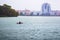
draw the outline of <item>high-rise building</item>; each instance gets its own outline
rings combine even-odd
[[[50,4],[46,3],[45,2],[42,6],[42,15],[49,16],[51,11],[51,9]]]

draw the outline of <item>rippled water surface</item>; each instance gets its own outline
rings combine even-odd
[[[19,17],[0,17],[0,40],[60,40],[60,17],[43,17],[39,16],[41,17],[35,16],[36,17],[32,16],[33,17],[29,16],[21,16]],[[16,23],[20,21],[24,23],[22,24],[18,24]]]

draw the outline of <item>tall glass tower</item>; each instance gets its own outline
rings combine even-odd
[[[51,9],[50,4],[46,3],[45,2],[42,6],[42,15],[47,16],[49,16],[51,11]]]

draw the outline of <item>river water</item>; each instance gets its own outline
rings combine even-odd
[[[44,17],[40,16],[41,17],[37,16],[20,16],[18,17],[0,17],[0,40],[60,40],[60,17],[50,17],[42,16]],[[16,23],[20,21],[24,23],[22,24],[18,24]]]

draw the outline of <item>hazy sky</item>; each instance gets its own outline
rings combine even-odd
[[[41,10],[41,7],[43,3],[49,3],[51,5],[51,9],[54,10],[60,10],[60,0],[0,0],[0,5],[5,4],[11,5],[12,7],[13,8],[17,10],[22,10],[26,9],[33,10]]]

